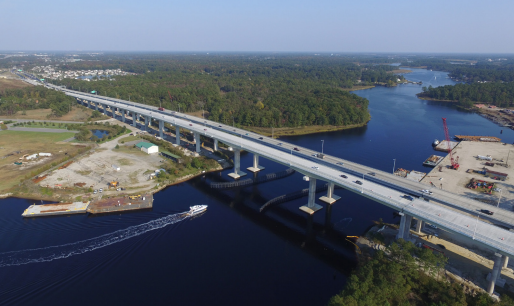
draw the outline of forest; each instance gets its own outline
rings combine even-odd
[[[466,306],[514,306],[514,302],[508,296],[502,295],[502,302],[496,302],[484,292],[473,295],[466,293],[460,284],[448,282],[444,276],[444,267],[448,259],[441,254],[434,255],[433,251],[425,248],[418,248],[412,243],[401,239],[387,247],[386,251],[377,251],[371,256],[364,256],[359,265],[349,278],[348,282],[341,293],[331,298],[328,304],[330,306],[368,306],[403,305],[437,306],[441,305]]]
[[[480,58],[477,60],[456,60],[437,58],[425,58],[413,61],[402,63],[402,66],[417,67],[422,67],[426,66],[429,69],[449,72],[449,77],[455,80],[469,83],[482,82],[510,82],[514,81],[514,60],[510,57],[500,61],[489,62],[487,59]]]
[[[232,123],[244,126],[269,127],[291,127],[317,125],[330,125],[341,126],[363,124],[369,120],[368,101],[343,89],[351,89],[355,84],[368,85],[377,82],[394,85],[399,77],[391,72],[395,67],[388,65],[357,64],[345,58],[302,56],[279,56],[275,57],[231,55],[207,56],[175,55],[141,55],[132,57],[110,58],[106,56],[96,61],[83,61],[65,64],[62,69],[95,69],[118,68],[130,72],[141,73],[134,76],[116,76],[115,80],[97,80],[90,82],[73,79],[63,79],[52,83],[66,86],[71,89],[90,92],[95,90],[99,94],[184,112],[204,111],[209,119],[228,124]]]
[[[65,95],[64,93],[38,86],[34,87],[32,86],[19,89],[8,89],[0,93],[0,115],[5,116],[14,114],[19,111],[24,111],[34,109],[52,109],[52,116],[59,117],[69,112],[71,105],[75,104],[75,99]]]
[[[474,102],[488,103],[500,107],[509,107],[514,106],[514,83],[475,83],[471,84],[463,84],[449,85],[437,87],[423,87],[423,92],[417,95],[419,96],[437,100],[447,100],[459,102],[460,105],[467,107],[472,106]]]

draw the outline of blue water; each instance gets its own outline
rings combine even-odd
[[[104,130],[92,130],[93,135],[99,138],[100,139],[104,137],[104,136],[108,136],[109,134],[109,132]]]
[[[305,198],[278,205],[260,214],[257,209],[271,198],[308,187],[299,173],[281,180],[236,190],[212,190],[207,184],[212,181],[229,180],[227,174],[233,170],[229,169],[218,173],[212,173],[166,189],[156,194],[153,208],[149,211],[94,216],[88,215],[23,219],[20,213],[35,201],[13,198],[0,201],[0,305],[89,305],[93,304],[164,305],[325,305],[330,297],[342,289],[355,262],[353,246],[344,239],[346,235],[360,235],[377,219],[395,223],[391,209],[353,193],[337,190],[342,199],[332,206],[329,223],[325,223],[326,207],[310,220],[297,208],[307,202]],[[420,85],[402,85],[393,88],[380,87],[355,93],[370,100],[371,121],[366,127],[338,132],[282,138],[299,145],[319,150],[324,139],[324,152],[386,171],[392,171],[394,158],[397,167],[428,172],[421,164],[433,151],[431,144],[435,138],[441,140],[444,136],[441,117],[447,117],[451,135],[460,134],[498,136],[506,142],[514,142],[514,130],[505,130],[500,136],[500,127],[475,114],[461,111],[451,105],[418,100],[414,95],[422,90]],[[405,76],[410,80],[424,82],[423,86],[453,84],[444,73],[416,69]],[[196,218],[180,218],[178,214],[195,204],[209,204],[208,212]],[[260,162],[266,168],[260,175],[283,170],[282,166],[261,158]],[[242,154],[242,166],[251,166],[251,154]]]

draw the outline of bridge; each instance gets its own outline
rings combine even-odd
[[[218,141],[231,146],[234,151],[234,172],[228,175],[236,179],[247,175],[241,170],[240,159],[241,149],[254,154],[253,165],[247,169],[253,172],[260,171],[259,160],[261,156],[304,174],[309,183],[308,202],[299,209],[311,215],[321,209],[315,198],[316,182],[320,180],[328,183],[327,194],[319,199],[331,206],[340,198],[333,193],[335,185],[364,196],[400,212],[401,220],[398,238],[408,239],[413,218],[418,220],[416,229],[419,233],[424,222],[435,225],[444,230],[464,237],[495,252],[495,260],[488,292],[493,293],[496,280],[502,268],[507,266],[509,257],[514,256],[514,233],[481,220],[480,217],[496,224],[510,228],[514,227],[514,213],[497,208],[492,216],[478,214],[479,209],[492,209],[488,205],[444,190],[432,189],[432,195],[423,194],[420,190],[428,189],[426,185],[404,179],[394,175],[332,156],[327,155],[322,159],[313,156],[316,152],[241,129],[172,111],[162,111],[155,107],[123,100],[88,94],[46,84],[50,88],[59,90],[70,96],[76,98],[78,102],[102,111],[106,114],[109,107],[114,118],[117,110],[121,115],[121,121],[126,122],[132,117],[132,125],[136,126],[137,118],[143,118],[146,128],[152,120],[158,121],[160,138],[163,138],[165,122],[176,128],[176,144],[180,146],[180,129],[187,129],[193,133],[196,141],[196,151],[200,152],[200,135],[214,139],[214,150],[218,150]],[[405,193],[419,196],[411,200],[405,197]],[[28,81],[40,85],[37,81]]]

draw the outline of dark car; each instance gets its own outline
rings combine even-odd
[[[361,185],[363,184],[361,181],[357,180],[356,179],[355,183]]]
[[[414,199],[413,197],[408,195],[405,195],[402,197],[411,201],[415,200]]]
[[[295,147],[294,150],[297,151],[301,151],[299,149]]]
[[[480,210],[481,212],[489,215],[493,215],[494,213],[494,212],[487,210],[484,209]]]
[[[263,140],[263,137],[258,138],[261,140]]]
[[[368,173],[368,175],[374,176],[377,174],[375,172],[372,172]]]
[[[222,127],[220,124],[219,127]]]
[[[345,178],[345,179],[348,178],[346,175],[340,175],[340,177]]]

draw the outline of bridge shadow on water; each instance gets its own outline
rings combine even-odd
[[[223,181],[216,172],[202,177],[198,177],[187,182],[197,190],[210,196],[229,207],[245,218],[303,249],[303,250],[329,264],[342,273],[348,275],[357,262],[354,244],[346,239],[347,233],[333,226],[331,218],[332,206],[325,205],[329,208],[317,213],[324,215],[323,222],[315,221],[314,216],[305,214],[298,209],[293,211],[284,206],[277,205],[261,213],[259,208],[270,199],[263,195],[260,189],[255,185],[229,189],[214,189],[210,187],[211,175],[217,181]],[[297,205],[299,207],[305,203]]]

